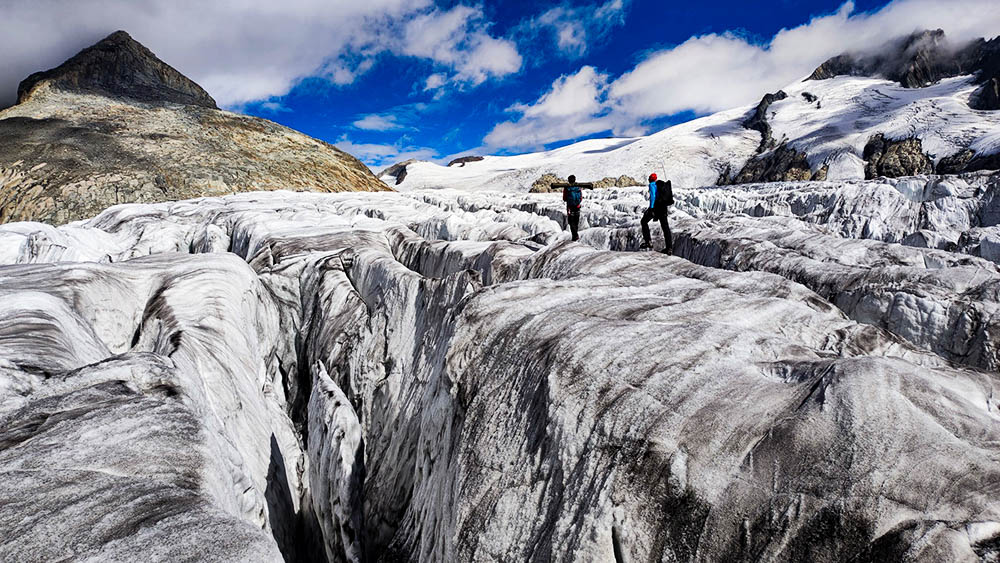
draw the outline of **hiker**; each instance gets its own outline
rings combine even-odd
[[[672,254],[672,236],[668,223],[668,207],[673,204],[672,186],[670,181],[658,180],[656,174],[654,173],[649,176],[649,191],[650,195],[649,206],[645,211],[641,220],[641,225],[643,241],[639,249],[652,249],[651,236],[648,224],[654,218],[659,221],[664,236],[665,246],[662,252],[666,254]]]
[[[567,216],[567,220],[572,234],[572,241],[578,241],[578,231],[580,216],[580,209],[582,201],[582,193],[581,186],[577,185],[575,175],[568,176],[568,183],[563,186],[563,199],[566,203],[567,208],[566,212]]]

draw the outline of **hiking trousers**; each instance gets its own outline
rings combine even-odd
[[[578,208],[574,209],[567,206],[567,221],[571,231],[573,241],[578,241],[578,232],[580,216],[580,209]]]
[[[651,245],[651,235],[649,227],[649,222],[655,218],[659,221],[664,237],[666,249],[672,249],[672,235],[668,223],[668,217],[666,212],[658,214],[652,209],[646,209],[641,220],[641,225],[643,240],[646,245]]]

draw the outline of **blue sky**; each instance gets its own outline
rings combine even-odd
[[[412,157],[443,162],[462,154],[511,154],[555,147],[588,137],[645,135],[686,119],[751,103],[805,75],[824,60],[847,49],[873,48],[892,37],[927,28],[943,28],[954,41],[995,36],[1000,28],[1000,3],[995,0],[800,0],[671,2],[644,0],[605,0],[485,3],[474,0],[245,0],[236,2],[181,0],[3,0],[0,4],[0,107],[14,103],[17,83],[32,72],[53,67],[117,29],[124,29],[164,60],[203,86],[223,108],[268,118],[342,147],[375,169]]]
[[[483,18],[478,25],[495,37],[512,38],[523,61],[518,71],[477,85],[446,86],[440,91],[425,91],[425,79],[439,71],[434,61],[382,53],[369,71],[348,85],[337,85],[321,78],[305,79],[285,96],[243,106],[246,113],[270,119],[357,153],[376,168],[408,156],[442,161],[464,153],[508,154],[560,146],[585,138],[652,131],[697,116],[697,112],[685,110],[644,120],[635,131],[601,131],[520,146],[509,143],[484,147],[484,139],[496,125],[512,118],[509,107],[534,101],[546,93],[559,77],[573,74],[588,65],[614,77],[622,75],[651,53],[680,45],[692,37],[730,32],[755,44],[766,44],[778,31],[807,23],[815,16],[834,14],[844,3],[840,1],[795,1],[670,3],[650,0],[622,1],[620,10],[609,10],[599,26],[585,21],[586,16],[607,3],[594,3],[568,17],[573,24],[587,28],[581,42],[560,45],[556,26],[533,30],[531,23],[550,11],[586,5],[557,2],[507,2],[500,6],[482,6]],[[855,12],[875,11],[887,2],[855,1]],[[459,4],[452,2],[437,5],[443,11]]]

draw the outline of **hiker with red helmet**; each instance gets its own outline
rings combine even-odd
[[[673,205],[672,185],[670,181],[657,180],[657,174],[653,173],[649,177],[649,206],[645,211],[641,220],[643,242],[640,246],[640,250],[652,249],[650,230],[648,224],[654,218],[659,221],[664,236],[665,246],[662,252],[666,254],[672,254],[672,236],[668,223],[668,206]]]
[[[567,221],[571,231],[572,241],[578,241],[578,230],[582,200],[581,186],[577,185],[575,175],[568,176],[568,184],[560,184],[563,188],[563,199],[566,203],[567,209],[566,213],[567,217]]]

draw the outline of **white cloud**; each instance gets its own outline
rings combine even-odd
[[[497,39],[482,33],[472,35],[469,51],[457,66],[458,71],[453,80],[465,84],[478,85],[490,78],[501,77],[517,72],[521,68],[522,59],[513,42],[505,39]]]
[[[522,115],[519,119],[498,124],[484,139],[486,146],[509,148],[540,147],[547,143],[579,137],[611,129],[611,123],[603,113],[605,109],[604,97],[608,86],[607,75],[598,73],[593,67],[585,66],[573,75],[563,76],[556,80],[549,91],[533,104],[516,104],[507,110]]]
[[[828,58],[845,51],[875,48],[889,39],[923,29],[943,28],[954,43],[981,36],[994,37],[1000,30],[1000,3],[995,0],[896,0],[874,13],[855,13],[854,2],[845,2],[836,13],[817,17],[799,27],[781,30],[767,44],[755,44],[733,33],[713,34],[694,37],[674,47],[649,53],[633,69],[609,83],[594,69],[585,66],[575,76],[558,78],[550,90],[534,103],[512,106],[511,110],[521,114],[519,119],[498,124],[483,141],[493,148],[528,148],[608,130],[625,137],[642,133],[644,122],[685,111],[705,114],[756,102],[764,95],[802,78]]]
[[[419,123],[424,112],[432,107],[427,103],[420,102],[397,105],[378,113],[361,115],[351,124],[355,128],[361,130],[382,132],[386,131],[415,130],[414,124]]]
[[[283,96],[303,77],[320,76],[337,85],[349,84],[372,67],[380,54],[392,53],[428,59],[464,85],[477,85],[487,78],[504,76],[520,69],[520,56],[511,42],[488,35],[489,25],[478,8],[459,7],[439,12],[430,0],[289,0],[277,3],[270,0],[223,0],[219,2],[140,0],[5,0],[0,11],[0,51],[4,58],[0,70],[0,108],[15,101],[17,83],[31,73],[56,66],[81,49],[122,28],[168,63],[201,84],[224,107],[237,107],[250,102]],[[400,37],[422,40],[410,47]]]
[[[826,59],[847,50],[861,50],[877,47],[889,39],[919,30],[942,28],[953,42],[958,42],[981,36],[993,37],[1000,29],[1000,3],[993,0],[896,0],[877,12],[854,14],[854,2],[846,2],[836,13],[815,18],[808,23],[792,29],[782,29],[767,45],[756,45],[734,34],[712,34],[693,38],[671,49],[651,53],[632,70],[615,81],[609,94],[620,120],[627,122],[689,110],[701,113],[713,112],[753,102],[767,92],[771,92],[807,75]]]
[[[263,110],[273,113],[282,113],[291,112],[292,110],[286,107],[279,102],[275,101],[266,102],[260,103],[259,107]]]
[[[551,34],[560,52],[565,56],[578,59],[586,54],[590,45],[602,41],[613,28],[624,24],[626,5],[625,0],[608,0],[601,5],[585,5],[568,3],[552,8],[522,24],[520,31],[527,36],[527,41],[533,41],[544,34]]]
[[[451,73],[438,72],[428,77],[424,90],[434,90],[450,82],[459,86],[477,86],[491,78],[499,78],[518,72],[522,64],[522,58],[512,40],[492,37],[483,30],[489,27],[481,8],[458,5],[447,11],[438,10],[413,18],[406,23],[402,39],[396,50],[401,54],[429,59],[441,67],[449,69]]]
[[[340,137],[334,145],[359,159],[377,174],[383,169],[395,163],[411,159],[426,160],[437,160],[439,155],[436,150],[425,147],[404,146],[397,144],[354,143],[345,135]]]
[[[396,117],[392,115],[369,114],[353,122],[353,126],[359,129],[373,131],[386,131],[404,129],[404,126],[398,122]]]
[[[447,75],[440,73],[436,73],[429,76],[426,80],[424,89],[425,91],[438,89],[447,83]]]

